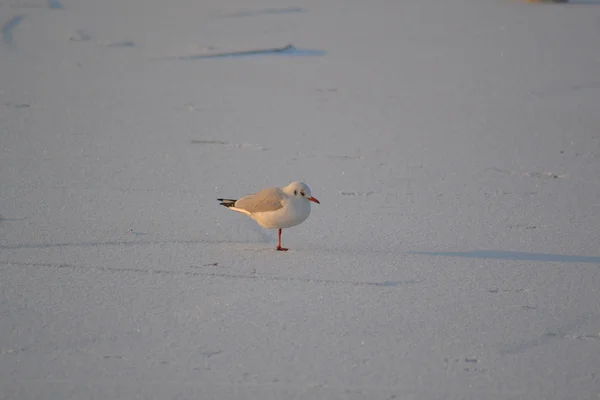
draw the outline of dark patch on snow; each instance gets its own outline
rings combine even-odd
[[[22,108],[31,108],[31,105],[27,103],[14,103],[9,102],[5,103],[5,106],[9,108],[21,109]]]

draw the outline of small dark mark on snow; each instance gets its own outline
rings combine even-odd
[[[191,140],[190,142],[193,144],[213,144],[228,145],[229,143],[229,142],[214,140]]]
[[[338,193],[343,196],[369,196],[373,194],[375,193],[371,191],[367,192],[350,192],[342,191]]]
[[[536,309],[536,307],[525,305],[523,305],[522,308],[525,309],[532,310]]]
[[[101,45],[105,45],[108,47],[135,47],[135,42],[127,40],[112,42],[108,41],[97,41],[96,43]],[[70,37],[70,41],[83,42],[88,42],[92,40],[92,36],[89,33],[82,29],[76,30],[76,35]]]
[[[205,351],[200,354],[204,356],[207,358],[211,358],[213,356],[223,353],[223,350],[218,350],[214,351]]]
[[[107,44],[108,47],[135,47],[135,43],[132,41],[121,41],[119,42],[112,42]]]
[[[381,286],[396,287],[403,283],[402,282],[396,281],[383,281],[385,282],[377,283],[376,286]],[[410,283],[416,283],[416,281],[412,282]]]
[[[332,159],[351,160],[361,160],[364,158],[361,156],[357,156],[339,155],[329,155],[325,157]]]
[[[476,363],[479,361],[475,358],[465,358],[464,361],[467,362],[472,363]]]
[[[512,289],[507,289],[491,288],[493,289],[488,289],[488,292],[493,293],[500,293],[498,292],[507,293],[512,292],[519,293],[523,292],[525,289],[520,288]]]
[[[549,178],[554,179],[563,178],[567,178],[567,174],[559,174],[548,172],[528,172],[509,170],[505,170],[494,167],[485,169],[488,171],[493,171],[513,175],[518,175],[527,177],[542,178]]]
[[[134,235],[137,236],[144,236],[149,234],[144,232],[139,232],[135,231],[132,229],[130,229],[129,233]]]
[[[508,346],[501,350],[501,353],[506,355],[513,354],[517,354],[546,343],[551,340],[555,340],[567,337],[569,332],[571,332],[579,328],[586,323],[593,317],[597,320],[598,315],[584,314],[575,318],[561,326],[550,329],[545,333],[537,337],[515,344]]]
[[[516,228],[533,229],[537,229],[537,226],[532,225],[518,224],[511,224],[513,225],[508,225],[509,228]]]
[[[214,263],[204,264],[204,266],[217,266],[220,264],[217,262]]]
[[[216,145],[222,145],[227,146],[233,148],[246,149],[257,150],[261,151],[268,150],[268,148],[253,144],[244,143],[242,144],[237,144],[224,141],[214,140],[198,140],[194,139],[189,142],[192,144]]]
[[[71,41],[79,41],[86,42],[91,40],[91,35],[90,35],[86,32],[83,30],[79,29],[77,30],[76,31],[76,35],[71,37],[70,38]]]

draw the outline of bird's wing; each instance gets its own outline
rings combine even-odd
[[[244,197],[236,201],[235,208],[241,209],[249,213],[253,213],[275,211],[283,207],[283,201],[285,197],[284,193],[278,188],[268,188]]]

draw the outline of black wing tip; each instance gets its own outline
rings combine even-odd
[[[233,199],[229,199],[220,198],[216,199],[220,202],[219,204],[226,207],[232,207],[236,204],[234,203],[238,200]]]

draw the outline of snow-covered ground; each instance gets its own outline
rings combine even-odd
[[[2,0],[0,8],[0,399],[528,399],[599,399],[600,384],[600,1],[584,0],[566,4],[531,4],[517,0],[429,0],[425,1],[293,0]],[[304,224],[283,232],[287,253],[274,252],[277,234],[219,206],[215,197],[234,197],[295,180],[305,180],[321,203]],[[285,47],[290,51],[211,58],[204,55]]]

